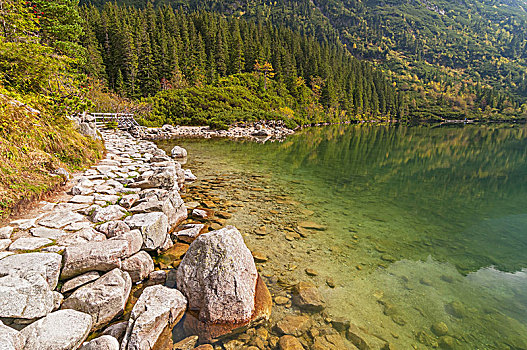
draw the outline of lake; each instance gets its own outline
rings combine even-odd
[[[190,168],[199,180],[188,188],[185,200],[198,202],[206,197],[222,201],[234,216],[226,222],[237,226],[243,234],[249,248],[266,256],[269,260],[257,265],[274,295],[289,296],[288,284],[301,280],[314,282],[327,302],[321,318],[343,317],[367,331],[373,342],[388,342],[399,349],[425,349],[438,347],[461,349],[527,349],[527,127],[506,125],[426,126],[409,127],[399,126],[353,125],[305,129],[281,142],[258,143],[246,141],[216,140],[180,140],[159,142],[160,146],[169,151],[175,143],[188,149],[189,159],[185,167]],[[296,311],[287,304],[273,308],[273,320]],[[324,226],[324,230],[300,230],[297,224],[307,220]]]

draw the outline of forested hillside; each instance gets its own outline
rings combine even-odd
[[[514,118],[527,116],[527,6],[523,0],[469,0],[461,2],[438,0],[396,0],[374,1],[344,0],[284,0],[279,2],[259,0],[249,2],[236,0],[219,1],[215,0],[200,1],[192,0],[154,0],[155,5],[168,4],[185,11],[205,10],[217,12],[237,18],[245,18],[258,23],[272,23],[286,26],[300,33],[315,36],[319,42],[335,47],[342,43],[355,57],[367,59],[376,63],[398,84],[398,88],[407,93],[410,115],[415,118],[462,118],[466,117],[485,118]],[[141,7],[146,5],[146,0],[121,0],[117,2]],[[92,0],[93,4],[102,5],[105,0]]]
[[[204,124],[214,118],[224,119],[229,122],[258,119],[283,119],[291,125],[327,121],[340,121],[354,119],[399,119],[406,115],[404,101],[391,80],[370,64],[355,59],[343,46],[320,42],[311,36],[302,34],[286,27],[234,18],[228,18],[209,12],[196,12],[176,11],[170,6],[153,7],[152,2],[144,8],[125,7],[109,3],[100,10],[94,6],[83,8],[82,13],[85,20],[84,46],[88,49],[90,60],[86,72],[92,77],[106,81],[110,88],[133,99],[150,97],[154,105],[154,113],[148,119],[153,122]]]
[[[77,131],[74,123],[67,117],[85,110],[89,105],[87,98],[87,78],[78,68],[85,65],[84,50],[78,41],[83,32],[76,5],[70,1],[58,1],[36,0],[31,2],[18,0],[2,0],[0,4],[0,219],[22,200],[38,199],[42,195],[64,181],[63,176],[58,175],[58,170],[62,168],[69,172],[78,170],[96,161],[102,154],[103,148],[102,143],[83,136]]]

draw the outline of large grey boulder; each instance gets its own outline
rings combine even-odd
[[[122,261],[122,270],[128,272],[131,278],[133,283],[141,281],[148,277],[150,273],[154,271],[154,263],[152,259],[149,254],[144,251],[140,251],[134,255]]]
[[[63,257],[63,269],[61,275],[61,279],[67,279],[91,271],[99,271],[104,272],[121,267],[121,259],[127,257],[129,250],[129,243],[125,240],[108,240],[99,242],[90,242],[82,245],[66,247]]]
[[[177,271],[176,278],[178,287],[188,299],[190,310],[199,311],[199,319],[204,322],[226,323],[231,322],[242,322],[250,319],[254,311],[256,286],[258,276],[255,264],[250,251],[246,246],[240,233],[233,225],[225,228],[200,235],[190,246]]]
[[[187,300],[178,290],[158,285],[145,288],[132,310],[126,333],[121,346],[121,350],[151,350],[165,328],[176,324],[181,318],[186,309],[187,304]]]
[[[73,309],[79,311],[85,312],[93,317],[93,328],[96,329],[108,323],[115,317],[123,312],[130,293],[132,282],[129,274],[118,269],[114,269],[104,275],[94,282],[79,288],[64,300],[61,309]]]
[[[156,250],[164,245],[168,232],[168,219],[166,215],[162,213],[157,212],[155,213],[137,214],[126,218],[125,223],[132,229],[138,229],[141,231],[143,238],[143,249],[150,250]]]
[[[104,335],[90,341],[90,342],[85,343],[80,349],[81,350],[119,350],[119,343],[117,339],[110,335]]]
[[[62,256],[54,253],[28,253],[26,254],[16,254],[8,256],[0,260],[0,276],[5,276],[9,275],[16,276],[24,276],[30,274],[40,274],[46,281],[52,291],[57,285],[61,267]]]
[[[9,275],[0,278],[0,318],[12,318],[33,319],[42,317],[46,315],[54,309],[56,297],[45,278],[41,275],[37,273],[28,273],[27,275],[17,276]]]
[[[92,317],[85,313],[72,310],[60,310],[54,312],[24,328],[21,332],[24,342],[24,349],[53,350],[68,350],[77,349],[87,337],[92,327]]]
[[[0,350],[23,350],[23,340],[21,334],[16,330],[6,326],[0,320]]]
[[[98,242],[102,241],[106,239],[105,235],[95,230],[91,227],[85,227],[75,232],[61,237],[56,240],[56,244],[60,246],[66,246],[64,247],[72,246],[76,246],[85,244],[89,242]]]

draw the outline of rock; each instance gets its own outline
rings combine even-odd
[[[24,328],[21,332],[25,344],[24,349],[55,350],[66,350],[77,349],[81,345],[88,335],[92,326],[92,317],[85,313],[72,310],[61,310],[54,312]]]
[[[284,305],[288,303],[290,299],[284,296],[276,296],[274,300],[277,305]]]
[[[16,330],[4,325],[0,320],[0,349],[5,350],[23,350],[23,339],[21,333]]]
[[[343,332],[347,331],[350,327],[351,324],[349,320],[345,318],[340,317],[336,317],[331,320],[331,324],[333,328],[339,332]]]
[[[130,227],[123,221],[118,221],[110,221],[100,225],[96,227],[98,231],[105,234],[107,238],[111,238],[123,235],[124,234],[130,232]]]
[[[21,276],[8,275],[0,278],[0,312],[0,318],[14,318],[33,319],[45,316],[54,309],[55,296],[45,278],[39,274],[30,272]]]
[[[308,276],[317,276],[318,274],[318,272],[316,270],[308,268],[306,268],[305,271]]]
[[[254,310],[254,302],[257,271],[251,254],[246,246],[240,233],[235,227],[229,226],[221,230],[214,231],[201,235],[192,243],[177,272],[177,286],[189,300],[189,309],[194,310],[199,310],[199,316],[201,320],[209,322],[239,322],[249,320]]]
[[[72,309],[90,314],[93,318],[93,328],[97,329],[111,321],[116,316],[123,312],[130,293],[132,282],[129,274],[116,268],[104,275],[94,282],[79,288],[62,303],[62,309]]]
[[[81,350],[119,350],[119,343],[117,339],[112,336],[108,335],[104,335],[90,341],[90,342],[85,343],[80,349]]]
[[[184,177],[185,181],[189,181],[190,182],[198,180],[196,179],[198,178],[194,175],[190,169],[185,169],[184,172]]]
[[[113,237],[109,240],[125,240],[128,244],[128,250],[126,256],[127,257],[131,256],[135,254],[140,251],[142,247],[144,242],[143,240],[143,236],[139,230],[132,230],[122,234],[118,236]]]
[[[166,327],[175,325],[181,318],[186,310],[187,302],[186,298],[177,290],[158,285],[146,287],[137,301],[132,310],[126,333],[121,346],[121,350],[147,350],[152,349],[162,332]]]
[[[45,246],[53,243],[53,241],[47,238],[24,237],[23,237],[14,241],[9,247],[9,251],[30,251],[37,250]]]
[[[94,198],[93,196],[81,195],[74,195],[69,201],[70,203],[85,204],[91,204],[94,202]]]
[[[439,339],[439,345],[441,349],[446,349],[450,350],[451,349],[455,349],[456,345],[456,342],[454,338],[450,336],[444,335],[446,336],[441,336]]]
[[[92,282],[96,280],[100,277],[99,273],[95,271],[92,271],[73,278],[69,280],[64,283],[61,289],[61,293],[65,293],[73,290],[88,283]]]
[[[184,242],[188,243],[192,243],[199,235],[201,231],[204,227],[206,225],[202,224],[188,224],[183,226],[183,230],[174,233],[173,235],[178,239]]]
[[[275,327],[279,334],[285,335],[289,335],[300,336],[308,329],[310,325],[310,321],[309,317],[301,315],[302,316],[288,315],[282,319],[277,322]]]
[[[129,243],[124,240],[109,240],[100,242],[91,242],[78,246],[66,247],[63,257],[63,269],[61,275],[61,279],[67,279],[91,271],[97,271],[104,272],[121,267],[121,259],[127,257],[129,250]]]
[[[207,211],[200,209],[193,209],[192,214],[192,216],[203,219],[208,217],[208,215]]]
[[[366,339],[366,338],[364,334],[356,325],[352,324],[351,323],[346,333],[346,338],[352,342],[358,349],[363,350],[369,350],[372,348]]]
[[[172,350],[190,350],[194,349],[198,341],[198,336],[190,336],[180,341],[175,344],[174,345]]]
[[[348,349],[348,348],[339,334],[327,334],[315,338],[313,346],[310,348],[313,350],[335,350]]]
[[[165,284],[167,279],[167,272],[163,270],[158,270],[150,273],[148,281],[149,286],[150,285],[161,284]]]
[[[124,196],[123,196],[119,202],[119,204],[123,207],[127,209],[130,209],[136,201],[137,202],[140,198],[138,194],[129,194]]]
[[[204,344],[200,345],[197,347],[193,349],[195,350],[214,350],[214,347],[210,344]]]
[[[122,261],[122,270],[128,272],[131,278],[133,283],[141,281],[148,277],[150,273],[154,271],[154,263],[152,259],[149,254],[144,251],[140,251],[134,255]]]
[[[9,247],[12,242],[10,239],[0,239],[0,251],[3,251]]]
[[[262,253],[260,252],[252,252],[253,257],[255,262],[258,263],[264,263],[268,261],[268,257]]]
[[[312,230],[323,231],[327,229],[327,227],[323,225],[316,223],[312,221],[303,221],[298,223],[298,226],[305,229]]]
[[[446,305],[446,311],[453,316],[457,318],[463,318],[467,315],[467,311],[465,305],[462,303],[458,301],[454,301]]]
[[[34,273],[39,274],[44,278],[52,290],[56,287],[57,284],[61,266],[62,256],[54,253],[28,253],[26,254],[17,254],[8,256],[0,260],[0,276],[12,275],[15,276],[23,276]]]
[[[335,281],[331,278],[327,278],[326,280],[326,284],[331,288],[335,288],[336,286],[336,285]]]
[[[118,205],[111,205],[103,208],[101,207],[96,208],[90,216],[90,220],[95,223],[101,222],[105,222],[115,220],[119,220],[123,218],[127,213],[126,209]]]
[[[89,242],[99,242],[104,240],[107,238],[103,234],[96,231],[93,228],[89,227],[87,228],[83,228],[71,234],[66,235],[59,238],[56,242],[57,245],[68,247],[71,246],[76,246],[85,244]]]
[[[126,218],[125,221],[131,229],[138,229],[141,231],[143,238],[143,249],[148,250],[155,250],[163,246],[166,240],[168,232],[168,219],[166,215],[162,213],[156,212],[157,213],[138,214]]]
[[[221,230],[207,233],[199,236],[191,245],[176,273],[177,287],[188,296],[191,313],[187,313],[184,323],[185,330],[200,336],[200,342],[210,342],[243,327],[250,327],[269,319],[272,306],[272,298],[262,279],[257,275],[254,261],[239,232],[232,225]],[[252,285],[256,273],[256,287]]]
[[[83,216],[77,213],[70,211],[56,211],[45,215],[38,222],[39,225],[51,228],[61,228],[69,224],[77,222],[84,220]]]
[[[58,229],[53,229],[39,226],[31,229],[30,232],[32,236],[42,238],[46,238],[50,239],[55,240],[67,234],[66,233],[66,232],[62,230]]]
[[[172,157],[177,159],[186,158],[187,156],[187,150],[179,146],[175,146],[171,151],[171,155]]]
[[[124,322],[119,322],[111,325],[106,328],[101,334],[104,335],[109,335],[115,338],[121,343],[123,339],[127,329],[128,321],[122,321]]]
[[[176,243],[170,248],[166,251],[158,256],[156,260],[159,264],[161,268],[168,268],[169,265],[174,267],[178,266],[183,257],[189,249],[189,245],[185,243]]]
[[[14,228],[10,226],[7,226],[0,228],[0,239],[10,239],[11,236],[14,230]]]
[[[448,326],[443,322],[439,322],[432,325],[431,329],[434,334],[440,337],[446,335],[448,332]]]
[[[293,289],[293,304],[302,309],[306,311],[313,312],[319,312],[323,310],[325,306],[325,302],[318,292],[318,290],[315,285],[309,282],[299,282]]]
[[[174,191],[169,192],[168,196],[164,199],[162,209],[163,213],[167,216],[168,220],[169,227],[169,231],[173,230],[183,221],[187,218],[187,210],[185,205],[178,191],[172,190]]]
[[[293,336],[289,335],[285,335],[280,338],[280,339],[278,343],[280,350],[304,350],[304,348],[298,339]]]
[[[381,254],[381,259],[384,261],[388,262],[392,262],[392,263],[397,261],[397,259],[393,256],[389,254],[383,254],[382,256]]]
[[[135,188],[149,189],[152,188],[158,188],[170,190],[174,189],[177,185],[177,176],[176,169],[174,165],[170,166],[158,167],[151,167],[151,173],[147,174],[147,172],[143,173],[142,175],[134,179],[135,181],[128,186]]]

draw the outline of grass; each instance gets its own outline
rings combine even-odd
[[[65,168],[69,173],[81,170],[91,165],[101,158],[104,152],[103,142],[93,140],[78,133],[72,122],[63,116],[54,116],[47,114],[43,106],[31,106],[42,110],[40,114],[34,113],[22,106],[18,106],[13,99],[0,94],[0,218],[4,218],[11,214],[13,209],[22,202],[30,202],[55,189],[64,182],[64,178],[53,173],[59,168]]]

